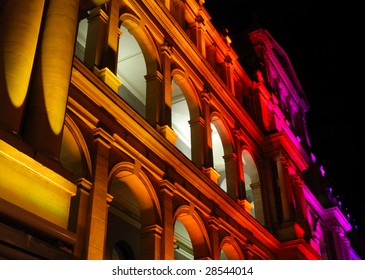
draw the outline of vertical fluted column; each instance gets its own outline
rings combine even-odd
[[[44,0],[35,1],[15,0],[4,1],[0,17],[0,80],[0,127],[16,134],[20,132],[26,98],[35,56],[44,6]]]
[[[173,207],[173,201],[172,201],[175,189],[173,185],[167,181],[163,181],[161,184],[161,198],[162,220],[162,224],[163,228],[161,246],[162,246],[161,259],[170,260],[174,260],[174,238]]]
[[[42,31],[38,57],[36,62],[34,76],[27,105],[26,119],[24,123],[24,128],[23,135],[26,141],[30,144],[37,150],[42,152],[52,158],[58,159],[60,152],[68,92],[75,44],[76,32],[78,21],[78,0],[50,0],[48,4],[44,22],[44,27]]]
[[[86,231],[88,233],[87,240],[86,251],[87,259],[99,260],[104,258],[104,250],[107,226],[107,208],[108,188],[109,166],[109,156],[110,142],[113,140],[102,130],[97,130],[96,129],[94,139],[95,156],[94,163],[93,185],[90,191],[89,202],[89,209],[87,219],[87,225],[88,227]]]

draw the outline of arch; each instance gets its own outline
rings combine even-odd
[[[258,220],[262,224],[264,224],[264,215],[262,199],[261,186],[258,170],[254,159],[252,155],[247,146],[242,146],[241,158],[243,165],[243,169],[245,182],[245,186],[246,198],[250,202],[252,206],[250,214]]]
[[[195,211],[191,205],[190,207],[185,205],[178,208],[174,215],[174,226],[177,221],[181,222],[184,226],[190,238],[194,255],[194,259],[206,259],[207,257],[211,257],[211,247],[209,241],[209,237],[207,231],[203,222],[196,211]]]
[[[211,113],[212,142],[213,144],[213,166],[220,175],[218,185],[230,195],[234,199],[236,199],[236,194],[235,177],[234,168],[235,162],[229,159],[232,156],[233,152],[232,138],[230,133],[224,120],[218,112],[216,111]]]
[[[137,164],[122,162],[114,166],[110,173],[109,178],[109,192],[113,193],[112,187],[111,182],[112,184],[113,179],[117,179],[126,185],[126,186],[136,200],[140,213],[140,217],[142,226],[152,225],[161,223],[162,215],[160,206],[158,198],[152,185],[147,176],[143,172]]]
[[[160,205],[152,184],[141,169],[141,165],[137,163],[122,162],[115,165],[109,174],[108,183],[108,192],[112,199],[108,209],[106,242],[105,251],[105,256],[110,259],[113,255],[114,247],[116,243],[122,240],[126,243],[133,253],[133,256],[137,259],[159,259],[159,252],[161,228],[160,224],[162,219]]]
[[[227,236],[225,237],[224,237],[220,244],[221,252],[221,257],[224,256],[228,259],[231,260],[240,260],[244,259],[244,257],[239,245],[238,244],[234,239],[232,236]]]
[[[143,56],[146,63],[147,71],[149,73],[153,73],[159,70],[160,61],[159,57],[158,48],[157,48],[154,40],[151,35],[147,31],[147,30],[143,24],[138,18],[138,17],[130,13],[122,13],[119,18],[121,25],[125,27],[128,31],[135,38],[139,45],[142,51]]]
[[[92,166],[90,154],[85,140],[81,132],[76,124],[67,113],[65,117],[65,122],[63,132],[63,137],[61,146],[60,159],[62,164],[72,175],[73,181],[82,177],[89,179],[92,175]]]
[[[146,80],[148,76],[154,77],[159,69],[160,57],[156,45],[151,35],[139,19],[131,13],[123,13],[119,19],[121,23],[120,28],[122,34],[121,35],[119,41],[117,75],[121,79],[122,83],[118,91],[118,95],[123,99],[136,111],[144,118],[146,113],[148,85]]]
[[[185,98],[189,108],[190,119],[192,119],[196,118],[200,116],[201,109],[201,105],[199,101],[198,94],[195,89],[193,82],[188,78],[186,73],[180,69],[175,67],[173,68],[171,72],[171,76],[173,81],[178,85],[184,98]]]
[[[215,111],[214,110],[211,114],[211,122],[213,123],[217,130],[221,139],[224,150],[224,155],[229,155],[233,153],[232,136],[228,128],[228,126],[224,119],[219,112]]]
[[[189,124],[191,120],[198,119],[200,115],[200,105],[198,100],[197,94],[193,85],[192,81],[188,79],[183,71],[179,69],[174,69],[172,72],[172,79],[171,83],[172,87],[172,127],[178,136],[178,138],[176,141],[176,147],[182,152],[190,159],[193,157],[192,152],[192,148],[193,142],[191,138],[193,134],[191,125]]]

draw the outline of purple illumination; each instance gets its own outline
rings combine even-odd
[[[312,162],[315,163],[316,162],[316,158],[314,154],[312,153],[310,154]]]
[[[323,167],[324,166],[320,166],[320,170],[323,178],[325,175],[325,171]]]

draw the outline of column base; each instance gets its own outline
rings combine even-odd
[[[218,184],[218,180],[220,176],[220,174],[213,168],[212,167],[206,168],[203,167],[202,170],[203,173],[208,176],[211,180],[217,184]]]
[[[276,235],[279,241],[286,241],[298,239],[304,239],[304,234],[305,232],[299,224],[295,222],[287,222],[285,223],[284,223],[279,227],[275,229]]]
[[[111,71],[107,68],[100,69],[100,70],[95,66],[93,70],[96,75],[107,85],[116,93],[118,93],[120,85],[122,85],[122,81]]]
[[[251,214],[252,204],[246,199],[241,199],[237,200],[237,202],[244,210],[250,214]]]
[[[174,145],[175,145],[176,140],[178,137],[178,135],[174,132],[172,128],[167,125],[162,126],[156,125],[156,128],[159,133],[170,142]]]

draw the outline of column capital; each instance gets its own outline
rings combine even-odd
[[[207,89],[205,89],[201,91],[201,96],[202,100],[208,103],[210,103],[211,99],[212,99],[211,92]]]
[[[173,184],[167,180],[162,180],[159,182],[160,190],[161,192],[168,195],[168,196],[172,197],[177,189],[177,187]]]
[[[151,235],[156,235],[161,236],[163,231],[163,228],[160,226],[156,224],[152,224],[154,225],[145,226],[141,228],[142,239],[144,237],[142,236],[147,236],[153,234]]]
[[[167,55],[168,57],[172,57],[171,56],[173,52],[173,49],[169,39],[165,38],[163,43],[162,43],[160,47],[161,49],[161,53]]]
[[[157,79],[158,80],[162,82],[163,78],[163,74],[159,71],[154,72],[156,73],[152,73],[148,75],[145,75],[146,82],[147,81],[149,81]]]
[[[217,218],[212,216],[208,218],[208,226],[211,228],[215,230],[218,230],[220,228],[221,224]]]
[[[99,127],[93,130],[94,141],[97,142],[101,143],[105,146],[106,146],[110,147],[111,143],[112,143],[116,140],[114,138],[103,129]]]

